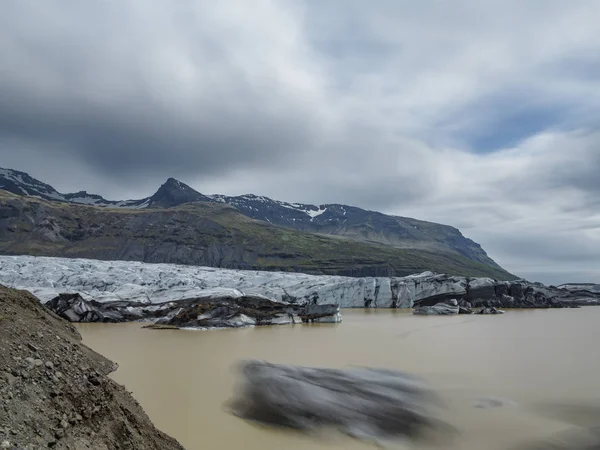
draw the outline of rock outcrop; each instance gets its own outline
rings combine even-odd
[[[242,368],[243,381],[239,394],[232,404],[232,411],[241,417],[271,425],[285,426],[307,431],[311,431],[321,427],[332,427],[354,437],[365,439],[386,439],[398,437],[415,437],[442,424],[436,419],[435,412],[439,404],[436,396],[422,380],[407,374],[394,371],[362,368],[340,369],[313,368],[272,364],[261,361],[249,361]]]
[[[99,302],[82,298],[79,294],[61,294],[45,304],[47,308],[61,317],[73,322],[117,322],[146,321],[161,327],[194,328],[198,329],[221,328],[234,328],[248,326],[257,326],[315,322],[326,323],[337,323],[342,321],[339,305],[299,305],[270,299],[261,296],[244,295],[235,291],[216,291],[194,298],[154,304],[127,301]]]
[[[106,376],[116,368],[115,364],[83,345],[80,336],[73,326],[44,309],[37,298],[27,292],[0,287],[0,449],[33,449],[52,448],[60,450],[75,449],[113,450],[118,449],[153,450],[184,450],[177,442],[155,428],[140,406],[126,390]]]
[[[244,295],[260,295],[294,304],[336,304],[344,308],[407,308],[433,305],[455,299],[465,308],[552,308],[581,305],[600,304],[600,293],[572,291],[525,281],[500,281],[488,278],[466,278],[428,272],[404,277],[375,277],[359,278],[309,275],[301,273],[245,271],[202,267],[118,261],[107,261],[21,256],[0,256],[0,282],[10,286],[30,290],[43,301],[47,301],[64,292],[79,293],[84,299],[93,299],[99,302],[125,300],[146,303],[160,303],[197,297],[211,290],[228,288]]]

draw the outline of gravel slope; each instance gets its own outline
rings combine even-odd
[[[21,449],[38,449],[47,448],[81,450],[86,449],[111,450],[184,450],[176,441],[155,428],[141,407],[125,389],[106,376],[116,368],[115,364],[83,345],[79,334],[70,324],[47,311],[32,294],[0,286],[0,448]]]

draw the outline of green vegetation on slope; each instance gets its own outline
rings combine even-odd
[[[251,219],[225,205],[200,203],[186,204],[175,208],[145,210],[113,209],[49,202],[0,192],[0,253],[92,258],[202,265],[231,268],[292,271],[320,274],[339,274],[355,276],[400,276],[427,270],[465,276],[487,276],[499,279],[510,279],[515,277],[504,270],[474,261],[452,252],[434,252],[417,249],[402,249],[378,244],[364,243],[349,239],[304,233]]]

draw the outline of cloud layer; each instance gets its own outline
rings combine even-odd
[[[357,0],[214,2],[206,0],[77,2],[66,0],[49,0],[40,4],[8,0],[0,17],[0,99],[0,165],[24,170],[64,191],[85,189],[114,198],[146,196],[171,175],[204,192],[236,194],[251,192],[291,201],[322,203],[339,202],[456,225],[486,248],[492,257],[514,273],[548,282],[600,280],[600,54],[599,3],[592,0],[566,3],[560,0],[456,2],[380,0],[370,3]]]

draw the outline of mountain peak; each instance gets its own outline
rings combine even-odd
[[[12,169],[0,168],[0,189],[2,189],[17,195],[34,196],[40,197],[47,200],[64,201],[64,197],[51,186],[47,184],[35,179],[26,173]]]
[[[150,198],[149,207],[157,207],[168,208],[191,202],[212,202],[212,199],[198,192],[186,184],[174,178],[170,177],[160,187],[154,195]]]

